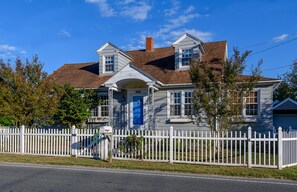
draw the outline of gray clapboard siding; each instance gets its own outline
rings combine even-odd
[[[272,94],[273,90],[273,86],[269,86],[267,87],[264,86],[260,87],[255,87],[255,91],[261,90],[259,92],[260,101],[259,105],[259,115],[256,119],[256,122],[248,122],[241,124],[237,124],[233,126],[233,128],[245,130],[250,126],[256,131],[265,131],[273,129],[273,112],[272,114],[273,101]],[[174,127],[174,129],[195,130],[206,130],[208,129],[206,124],[202,122],[198,126],[196,121],[187,123],[170,123],[167,113],[168,112],[167,97],[167,90],[160,90],[155,93],[155,107],[156,125],[156,129],[169,129],[170,125]],[[181,90],[179,89],[170,89],[170,91],[175,90]]]
[[[130,60],[122,54],[119,51],[119,50],[110,45],[108,45],[100,52],[99,61],[99,74],[101,75],[103,74],[104,56],[114,56],[114,73],[115,73],[121,69],[128,64],[129,64]]]
[[[174,123],[170,122],[169,112],[168,108],[169,106],[167,102],[168,98],[167,91],[187,90],[194,89],[189,87],[190,88],[178,89],[161,89],[155,92],[154,97],[155,119],[155,129],[160,130],[168,130],[172,125],[175,130],[208,130],[206,123],[201,123],[198,125],[196,121],[185,123]],[[245,118],[245,123],[239,124],[232,126],[233,129],[240,129],[245,131],[250,125],[254,131],[258,131],[263,132],[273,129],[273,115],[272,110],[273,104],[273,100],[272,96],[273,86],[257,86],[254,90],[259,92],[259,97],[260,101],[259,108],[259,114],[256,118],[256,122],[249,122]],[[126,129],[128,121],[127,100],[127,91],[122,88],[121,92],[114,92],[114,115],[113,113],[114,121],[114,127],[117,129]],[[123,101],[123,95],[125,98]]]
[[[125,66],[130,63],[130,60],[126,57],[121,54],[118,54],[118,58],[117,69],[114,71],[116,72],[120,70]]]
[[[168,117],[168,109],[169,105],[167,103],[167,91],[169,90],[161,90],[157,92],[155,92],[155,97],[154,101],[155,107],[156,127],[156,129],[161,130],[165,130],[170,128],[170,126],[173,126],[175,130],[207,130],[207,127],[205,126],[198,126],[196,122],[195,121],[187,123],[172,123]],[[181,90],[179,89],[169,89],[172,90]],[[187,89],[182,89],[185,90]]]

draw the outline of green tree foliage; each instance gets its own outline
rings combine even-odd
[[[282,79],[283,81],[277,89],[275,90],[274,95],[274,99],[277,100],[281,101],[287,98],[291,98],[292,99],[297,100],[297,61],[296,59],[293,63],[293,65],[290,72],[285,73]]]
[[[229,59],[223,62],[224,64],[222,69],[218,70],[216,66],[221,64],[214,64],[193,60],[190,69],[190,76],[192,81],[196,88],[193,97],[193,105],[198,117],[198,123],[205,121],[210,127],[212,132],[219,130],[225,130],[229,128],[231,123],[238,122],[241,117],[241,113],[243,106],[243,99],[246,94],[253,89],[260,77],[260,67],[261,61],[253,71],[251,76],[242,76],[242,73],[245,68],[245,61],[250,52],[246,51],[241,55],[237,49],[234,49],[234,55]]]
[[[12,126],[13,125],[9,120],[9,119],[5,117],[1,117],[3,118],[0,118],[0,125],[5,126]]]
[[[85,89],[77,90],[76,90],[68,84],[65,84],[62,88],[62,92],[63,92],[59,105],[58,109],[57,118],[61,123],[70,127],[73,125],[79,127],[87,120],[91,113],[90,110],[93,107],[99,104],[99,102],[95,94],[94,90]]]
[[[33,127],[39,125],[51,123],[52,116],[56,113],[59,100],[59,96],[55,90],[54,84],[51,78],[46,78],[48,74],[43,71],[43,65],[39,61],[37,56],[34,56],[30,62],[28,58],[24,64],[18,57],[13,67],[10,63],[4,63],[1,59],[0,62],[0,116],[7,120],[15,126],[25,125]]]

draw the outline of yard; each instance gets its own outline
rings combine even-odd
[[[2,154],[0,154],[0,162],[3,163],[9,162],[18,163],[43,164],[51,165],[82,166],[101,168],[127,169],[146,170],[156,170],[170,172],[179,172],[199,174],[221,175],[230,176],[250,177],[261,178],[269,178],[284,179],[297,180],[297,166],[289,167],[282,169],[283,170],[264,168],[256,168],[250,169],[246,167],[221,166],[213,165],[204,165],[182,164],[176,164],[153,162],[141,161],[135,160],[131,161],[125,160],[113,160],[112,163],[105,161],[95,159],[85,158],[61,157],[36,156],[28,155]]]

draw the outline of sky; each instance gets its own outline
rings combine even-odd
[[[204,0],[0,0],[1,15],[0,20],[0,59],[13,62],[16,57],[31,59],[33,55],[37,54],[44,65],[44,70],[50,74],[66,63],[74,63],[98,61],[96,50],[108,41],[124,50],[145,49],[145,37],[153,36],[155,43],[155,47],[164,47],[169,46],[183,34],[187,32],[205,42],[227,40],[229,57],[233,56],[233,48],[237,47],[242,53],[246,50],[252,51],[246,62],[245,74],[250,74],[252,66],[256,66],[259,60],[263,60],[262,67],[262,75],[268,77],[278,77],[289,71],[292,64],[297,57],[297,0],[291,0]]]

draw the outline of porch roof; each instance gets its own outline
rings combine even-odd
[[[128,64],[110,78],[103,84],[106,86],[117,86],[117,83],[124,80],[140,80],[148,84],[155,85],[158,83],[158,84],[162,84],[155,79],[155,78],[147,74],[134,66],[130,64]],[[120,88],[119,86],[118,88]]]

